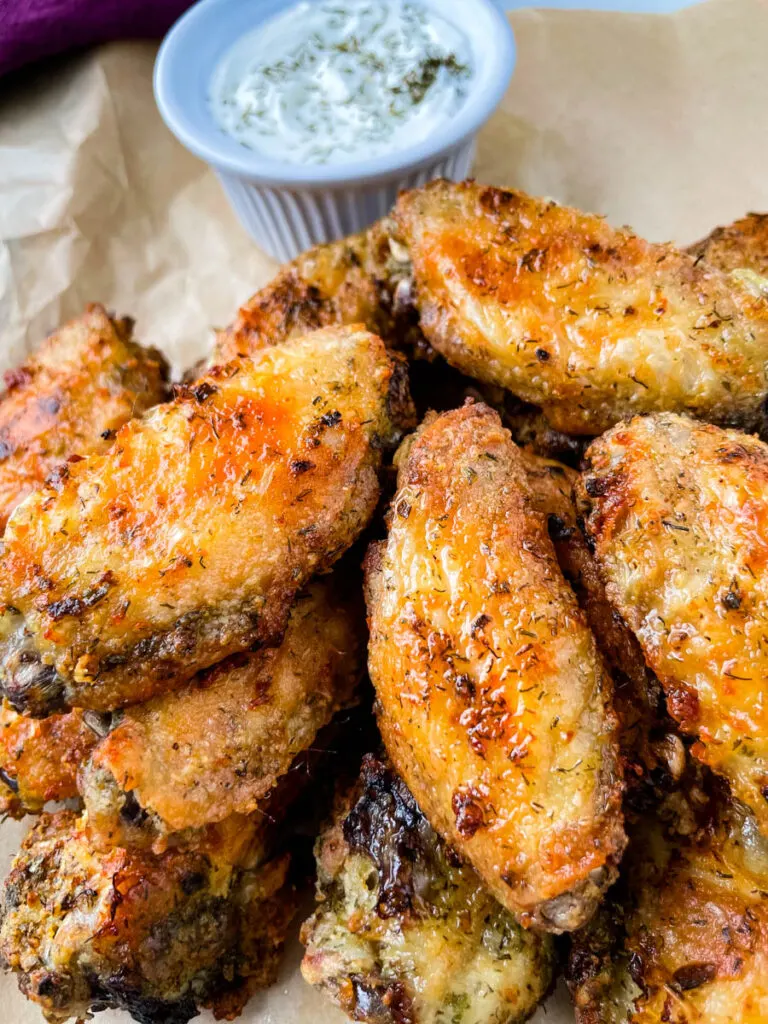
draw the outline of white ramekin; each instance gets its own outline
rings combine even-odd
[[[265,159],[242,146],[219,128],[209,111],[208,98],[211,74],[233,42],[297,0],[199,0],[173,27],[162,44],[155,65],[154,86],[158,107],[168,127],[190,151],[208,163],[215,171],[241,222],[259,246],[279,261],[287,261],[313,245],[360,231],[390,210],[400,189],[418,186],[439,176],[458,181],[470,175],[477,132],[498,105],[509,83],[515,60],[514,38],[507,19],[491,0],[420,0],[462,30],[471,48],[475,71],[471,93],[456,117],[413,145],[381,157],[335,165],[299,165]]]

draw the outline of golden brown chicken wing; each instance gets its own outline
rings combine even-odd
[[[768,829],[768,710],[765,699],[765,680],[768,675],[768,573],[765,560],[768,549],[768,447],[755,438],[667,413],[632,420],[615,428],[590,446],[579,491],[587,530],[612,603],[639,639],[644,655],[665,690],[669,712],[683,731],[698,737],[692,752],[728,780],[735,795],[753,809],[761,828]]]
[[[734,807],[721,811],[712,823],[688,839],[671,838],[657,821],[649,818],[632,837],[622,884],[588,927],[574,937],[567,974],[580,1024],[762,1024],[768,1017],[768,846],[751,818]]]
[[[211,833],[197,849],[172,849],[161,855],[116,847],[103,854],[91,847],[83,820],[71,811],[43,814],[24,841],[0,894],[0,963],[17,974],[21,992],[40,1005],[50,1023],[83,1018],[90,1011],[119,1006],[143,1024],[182,1024],[197,1015],[199,1005],[237,1003],[237,990],[248,991],[273,980],[287,924],[296,908],[286,881],[288,862],[285,856],[270,860],[265,838],[247,818]]]
[[[98,741],[97,735],[87,726],[79,710],[63,715],[54,715],[44,720],[36,720],[18,714],[4,701],[0,707],[0,777],[4,784],[0,789],[0,816],[20,817],[27,813],[39,812],[46,802],[75,798],[78,794],[76,782],[77,770]]]
[[[685,757],[681,753],[681,743],[671,723],[663,712],[663,699],[659,682],[647,667],[639,642],[610,603],[596,563],[578,523],[574,492],[579,475],[576,471],[554,460],[537,456],[524,448],[521,452],[525,466],[527,481],[534,507],[546,516],[550,536],[561,571],[570,585],[584,613],[613,681],[613,700],[620,724],[619,734],[629,787],[675,783],[685,767]],[[660,768],[665,778],[658,778]]]
[[[629,414],[668,409],[686,410],[707,420],[754,429],[763,423],[763,403],[768,391],[764,360],[768,342],[768,299],[721,271],[667,245],[652,245],[625,230],[614,230],[601,219],[524,195],[469,183],[455,184],[442,181],[401,195],[395,213],[399,240],[404,243],[412,259],[415,300],[426,339],[462,372],[508,389],[520,398],[541,407],[553,427],[568,434],[596,435]]]
[[[318,840],[316,851],[318,871],[318,907],[302,928],[302,940],[307,947],[301,970],[306,980],[323,991],[354,1020],[375,1024],[515,1024],[528,1018],[548,989],[554,970],[554,943],[550,936],[522,929],[508,912],[484,890],[475,872],[455,855],[433,831],[404,784],[386,763],[370,755],[364,759],[360,782],[341,804],[334,822]]]
[[[366,589],[371,628],[369,668],[380,706],[379,727],[394,764],[432,824],[469,861],[499,901],[527,922],[556,932],[575,928],[590,916],[604,888],[612,881],[624,843],[620,809],[622,785],[609,680],[583,615],[557,564],[544,517],[531,503],[523,459],[491,409],[477,403],[432,419],[398,453],[399,475],[387,542],[372,547],[367,558]]]
[[[8,522],[0,568],[1,654],[5,693],[17,709],[43,715],[66,705],[105,711],[136,703],[174,688],[223,657],[281,637],[294,596],[312,575],[329,567],[356,538],[376,507],[382,448],[394,441],[411,413],[404,367],[388,357],[381,340],[356,327],[321,331],[218,368],[192,385],[179,389],[175,400],[122,428],[110,453],[75,464],[56,484],[30,498]]]
[[[155,350],[142,347],[131,339],[132,320],[110,318],[102,305],[90,305],[83,314],[53,333],[23,365],[5,374],[7,389],[0,399],[0,535],[10,515],[23,498],[41,485],[55,467],[73,455],[84,456],[107,450],[118,427],[165,399],[167,367],[162,356]]]
[[[6,373],[7,390],[0,400],[0,535],[12,510],[70,456],[84,456],[107,450],[119,426],[165,398],[166,364],[158,352],[144,348],[131,340],[132,321],[111,319],[102,307],[95,305],[50,336],[24,365]],[[36,722],[18,715],[6,703],[0,712],[0,814],[16,816],[40,810],[45,802],[76,796],[75,772],[80,763],[97,740],[85,724],[79,712],[53,717],[47,723]]]
[[[236,813],[249,814],[256,810],[299,753],[312,746],[318,732],[341,707],[350,705],[362,671],[363,647],[359,611],[334,583],[314,583],[294,604],[282,646],[238,656],[213,668],[180,689],[125,711],[93,754],[80,779],[91,831],[98,833],[100,844],[127,840],[126,821],[152,838],[202,827]]]
[[[687,252],[696,258],[727,272],[746,270],[761,276],[768,277],[768,214],[751,213],[727,226],[714,229],[707,237],[688,247]]]
[[[275,279],[258,292],[240,309],[234,322],[217,335],[212,362],[226,362],[239,356],[251,354],[266,345],[278,344],[317,329],[337,325],[362,324],[389,342],[406,341],[409,329],[414,330],[404,309],[401,316],[396,309],[395,292],[407,266],[399,249],[390,247],[390,224],[387,220],[376,223],[364,233],[334,242],[316,246],[282,268]]]

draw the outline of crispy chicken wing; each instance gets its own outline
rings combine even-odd
[[[276,278],[258,292],[241,308],[232,324],[218,333],[213,354],[213,362],[226,362],[239,356],[251,354],[266,345],[276,344],[319,328],[337,325],[362,324],[389,342],[407,341],[408,332],[415,330],[405,308],[400,314],[396,308],[395,291],[407,268],[407,260],[396,246],[393,253],[390,243],[390,224],[385,219],[359,235],[314,247],[280,270]]]
[[[632,420],[615,428],[590,446],[579,491],[587,530],[612,603],[638,637],[647,660],[665,690],[669,712],[683,731],[697,737],[693,753],[729,781],[734,794],[752,808],[762,828],[768,830],[768,711],[765,700],[765,680],[768,675],[768,501],[768,447],[755,438],[667,413]]]
[[[361,779],[317,844],[318,907],[301,931],[307,950],[301,967],[305,980],[321,989],[354,1020],[375,1024],[509,1024],[526,1020],[546,993],[553,975],[554,949],[552,937],[521,929],[512,916],[486,892],[474,871],[460,860],[433,831],[405,786],[387,764],[370,755],[364,759]]]
[[[248,814],[256,810],[299,753],[311,746],[318,732],[340,708],[350,704],[361,675],[363,648],[358,611],[333,583],[315,583],[294,604],[282,646],[238,656],[211,669],[182,688],[125,711],[113,729],[98,746],[80,779],[91,830],[99,833],[102,845],[120,834],[126,816],[154,837],[201,827],[235,813]]]
[[[132,321],[111,319],[102,306],[92,305],[80,316],[53,333],[23,365],[5,374],[7,389],[0,399],[0,535],[13,509],[28,494],[40,486],[55,467],[73,455],[84,456],[107,450],[118,427],[165,399],[167,366],[157,350],[144,348],[131,339]]]
[[[727,226],[714,229],[706,238],[688,247],[687,251],[696,258],[727,272],[746,270],[763,277],[768,277],[768,214],[751,213]]]
[[[395,214],[399,238],[410,252],[416,304],[427,340],[461,371],[506,388],[524,400],[540,406],[554,428],[569,434],[596,435],[629,414],[667,409],[686,410],[708,420],[753,429],[763,424],[763,403],[768,391],[765,354],[768,349],[768,297],[668,245],[652,245],[625,230],[614,230],[600,218],[518,193],[467,183],[437,182],[400,196]]]
[[[356,538],[376,508],[381,449],[394,441],[411,413],[404,367],[389,358],[380,339],[356,327],[324,330],[215,369],[195,384],[179,389],[175,400],[122,428],[110,453],[75,464],[57,484],[32,496],[9,520],[2,558],[0,645],[6,695],[18,710],[44,715],[65,705],[104,711],[136,703],[174,688],[223,657],[281,639],[294,596],[312,575],[329,567]]]
[[[210,833],[197,849],[172,849],[161,855],[116,847],[104,854],[91,847],[83,821],[72,811],[43,814],[26,838],[0,893],[0,963],[18,974],[20,991],[39,1004],[49,1022],[83,1019],[88,1012],[111,1007],[125,1008],[141,1024],[182,1024],[197,1015],[199,1005],[237,1003],[236,992],[272,982],[287,924],[296,909],[285,878],[289,861],[283,856],[270,860],[264,838],[248,818]]]
[[[120,425],[164,399],[167,367],[160,354],[131,341],[131,320],[112,320],[101,306],[95,305],[50,336],[24,365],[6,374],[7,390],[0,400],[0,535],[12,510],[68,458],[106,451]],[[19,715],[4,703],[0,716],[0,813],[17,817],[40,810],[46,801],[75,797],[77,767],[97,740],[85,724],[79,712],[54,716],[47,722],[36,722]]]
[[[366,589],[371,628],[369,667],[380,706],[380,726],[390,757],[433,826],[468,860],[499,901],[527,922],[555,931],[572,930],[589,917],[605,887],[612,881],[624,843],[620,807],[622,786],[609,679],[583,615],[556,562],[545,519],[531,503],[523,459],[494,412],[479,403],[430,419],[398,455],[399,477],[387,542],[372,546],[367,559]]]
[[[4,701],[0,707],[0,777],[4,784],[0,789],[0,816],[22,817],[26,813],[39,812],[46,802],[75,798],[78,794],[76,780],[78,767],[86,759],[98,740],[97,735],[87,726],[79,710],[63,715],[54,715],[44,720],[36,720],[18,714]]]
[[[658,822],[648,819],[632,838],[624,880],[592,923],[574,938],[568,973],[579,1024],[762,1024],[768,1017],[768,846],[751,819],[734,807],[721,812],[712,824],[689,839],[669,838]]]

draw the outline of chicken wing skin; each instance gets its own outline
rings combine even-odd
[[[544,518],[531,503],[523,459],[494,412],[478,403],[427,420],[414,440],[409,439],[398,454],[399,474],[387,541],[372,547],[367,558],[366,587],[370,621],[369,668],[380,707],[379,722],[388,753],[433,827],[469,861],[497,899],[524,922],[555,931],[574,929],[590,916],[605,886],[611,883],[624,843],[620,805],[622,785],[609,680],[585,619],[559,569]]]
[[[762,1024],[768,1017],[768,911],[765,898],[768,885],[768,847],[752,819],[732,807],[690,839],[669,838],[659,823],[649,818],[632,838],[624,884],[584,932],[575,935],[567,974],[580,1024]]]
[[[729,781],[733,794],[753,809],[762,829],[768,828],[768,713],[764,698],[764,681],[768,674],[768,573],[765,562],[768,551],[768,447],[754,437],[699,423],[683,416],[667,413],[633,420],[616,428],[589,446],[579,493],[587,530],[612,603],[638,638],[646,658],[665,690],[669,712],[683,731],[697,737],[692,753]]]
[[[361,324],[390,343],[406,341],[408,333],[414,329],[405,310],[398,312],[395,300],[396,286],[407,270],[407,260],[402,253],[399,261],[390,244],[390,224],[386,220],[377,223],[363,233],[335,242],[316,246],[282,268],[275,279],[258,292],[240,309],[236,318],[226,329],[217,333],[212,362],[226,362],[239,356],[248,355],[267,345],[277,344],[320,328],[338,325]]]
[[[78,794],[76,779],[78,768],[98,742],[98,737],[86,724],[79,710],[63,715],[55,715],[43,720],[30,719],[15,712],[6,701],[0,705],[0,777],[4,783],[0,790],[0,816],[21,817],[25,814],[39,812],[46,802],[75,798]]]
[[[707,237],[688,247],[687,252],[696,258],[727,272],[747,270],[763,277],[768,277],[768,214],[751,213],[727,226],[714,229]]]
[[[0,399],[0,535],[13,509],[32,491],[41,486],[55,467],[73,455],[84,456],[107,450],[116,430],[134,416],[139,415],[166,398],[167,365],[158,351],[143,347],[132,340],[132,320],[111,318],[101,305],[90,305],[83,314],[49,336],[27,362],[5,374],[6,390]]]
[[[324,330],[216,369],[193,385],[180,388],[174,401],[123,427],[109,453],[73,465],[59,483],[32,496],[9,520],[0,567],[1,654],[6,694],[16,709],[39,715],[73,706],[105,711],[140,702],[177,687],[210,664],[259,644],[280,641],[294,596],[312,575],[329,567],[358,536],[376,507],[382,448],[396,440],[411,412],[404,366],[390,359],[380,339],[356,327]]]
[[[340,708],[351,705],[362,670],[364,645],[359,612],[333,583],[317,582],[294,604],[282,646],[238,656],[213,668],[180,689],[123,712],[112,731],[101,741],[80,779],[91,828],[107,846],[120,833],[126,815],[156,836],[202,827],[236,813],[249,814],[256,810],[299,753],[312,746],[317,734]]]
[[[307,947],[301,970],[306,980],[323,991],[354,1020],[377,1024],[515,1024],[528,1018],[546,992],[553,976],[554,948],[552,937],[522,929],[513,918],[483,887],[474,871],[463,863],[436,835],[403,783],[386,763],[372,756],[365,757],[359,783],[338,808],[338,815],[316,844],[318,909],[302,928],[302,940]]]
[[[613,703],[620,722],[619,734],[628,790],[625,802],[645,801],[649,784],[654,787],[675,785],[686,765],[685,755],[673,724],[664,713],[662,688],[646,664],[639,642],[610,602],[597,565],[579,525],[574,492],[579,476],[576,471],[556,461],[523,449],[521,453],[525,465],[527,481],[534,507],[545,516],[559,566],[577,598],[613,681]]]
[[[421,328],[431,344],[464,373],[506,388],[522,399],[540,406],[554,429],[576,435],[597,435],[628,415],[659,410],[688,411],[710,421],[754,430],[763,424],[763,404],[768,388],[765,353],[768,348],[768,298],[712,267],[668,245],[652,245],[625,230],[614,230],[603,219],[518,193],[469,183],[457,184],[440,181],[401,195],[395,213],[399,239],[409,251]]]
[[[287,922],[294,912],[293,900],[286,888],[287,859],[268,860],[254,824],[246,820],[208,837],[208,845],[192,850],[172,849],[160,856],[116,847],[104,854],[91,847],[82,819],[70,810],[53,814],[44,813],[25,839],[0,894],[0,962],[18,975],[19,987],[28,998],[39,1004],[50,1024],[84,1018],[88,1012],[111,1007],[125,1008],[140,1024],[182,1024],[198,1014],[198,1006],[232,998],[238,986],[250,987],[273,980]]]

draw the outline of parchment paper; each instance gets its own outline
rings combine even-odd
[[[275,265],[254,247],[230,211],[212,173],[176,143],[156,114],[150,84],[155,47],[139,43],[111,45],[0,89],[0,369],[13,364],[48,331],[95,299],[137,318],[137,336],[166,350],[178,371],[205,353],[214,325],[227,323],[240,303],[269,278]],[[482,181],[515,186],[607,215],[616,224],[631,224],[647,237],[688,242],[752,209],[768,211],[768,2],[764,0],[715,0],[669,16],[521,10],[512,13],[520,60],[508,96],[481,136],[476,174]],[[249,1024],[338,1024],[345,1018],[302,983],[296,972],[299,952],[295,942],[278,985],[250,1003],[243,1020]],[[0,1024],[40,1024],[40,1014],[17,994],[14,979],[0,977]],[[561,991],[537,1015],[538,1024],[569,1024],[574,1018]],[[4,871],[26,826],[7,822],[0,829],[0,868]],[[127,1016],[107,1013],[99,1016],[100,1024],[128,1024]]]

